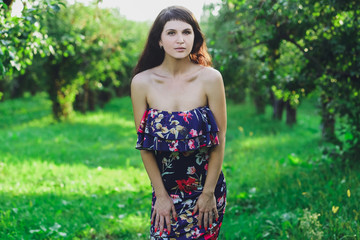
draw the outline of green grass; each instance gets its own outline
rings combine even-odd
[[[0,103],[0,239],[147,239],[151,201],[151,188],[138,151],[134,149],[136,139],[130,98],[114,99],[101,110],[84,115],[76,114],[71,121],[60,123],[53,122],[51,115],[51,105],[44,93],[33,97],[27,96],[23,98]],[[271,120],[271,107],[262,115],[255,115],[253,107],[250,103],[242,105],[228,104],[228,129],[226,151],[223,170],[228,184],[228,204],[220,239],[321,239],[347,239],[359,239],[359,227],[360,167],[341,167],[329,161],[321,155],[320,119],[314,107],[314,101],[310,99],[301,104],[298,114],[298,123],[290,128],[283,123]]]

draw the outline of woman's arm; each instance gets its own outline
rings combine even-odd
[[[145,150],[140,150],[141,154],[142,160],[146,170],[155,192],[156,200],[152,217],[152,223],[155,219],[155,229],[160,228],[160,234],[162,234],[164,227],[165,222],[167,227],[169,233],[171,229],[171,222],[170,217],[171,211],[174,218],[177,219],[175,208],[173,204],[172,200],[169,196],[164,186],[159,169],[156,162],[155,157],[153,152]],[[142,117],[147,108],[147,103],[146,96],[147,90],[146,81],[141,76],[137,75],[132,81],[131,86],[131,96],[136,130],[138,130],[140,123]]]
[[[210,155],[207,175],[203,191],[199,198],[196,206],[194,212],[199,211],[199,223],[200,227],[203,221],[205,229],[209,226],[211,227],[213,220],[212,214],[214,214],[216,219],[218,218],[218,214],[216,206],[216,200],[214,195],[215,189],[221,170],[224,156],[226,128],[227,124],[225,91],[222,76],[217,70],[213,70],[211,76],[207,78],[204,88],[207,96],[209,106],[214,116],[219,129],[218,136],[220,144],[213,149]]]

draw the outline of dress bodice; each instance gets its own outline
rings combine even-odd
[[[172,112],[148,108],[144,114],[137,132],[138,138],[136,148],[140,150],[145,150],[168,151],[174,152],[176,151],[183,152],[195,150],[204,147],[212,147],[219,144],[217,132],[219,131],[214,117],[212,112],[208,106],[205,106],[186,111],[176,111]]]

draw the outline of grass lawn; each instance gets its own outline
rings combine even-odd
[[[76,114],[69,122],[55,123],[51,116],[51,104],[44,93],[33,97],[29,96],[0,103],[0,239],[147,239],[150,224],[151,188],[138,151],[134,149],[136,137],[132,114],[130,98],[114,99],[101,110],[84,115]],[[321,153],[320,119],[314,106],[315,100],[306,100],[299,108],[297,124],[293,127],[271,120],[271,109],[267,108],[266,115],[255,115],[253,107],[250,103],[242,105],[228,104],[228,129],[226,151],[223,170],[228,184],[228,200],[227,211],[219,239],[359,239],[359,227],[360,167],[341,167],[324,158]]]

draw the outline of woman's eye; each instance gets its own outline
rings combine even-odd
[[[185,31],[184,34],[187,35],[191,34],[191,31]]]
[[[168,35],[174,35],[176,33],[172,31],[170,31],[169,33],[168,31]]]

